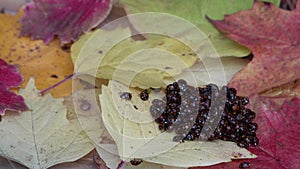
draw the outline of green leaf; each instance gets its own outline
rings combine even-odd
[[[20,163],[32,169],[45,169],[56,164],[65,162],[74,161],[82,157],[93,149],[93,147],[85,133],[81,129],[77,121],[73,120],[69,121],[67,118],[67,112],[66,108],[63,104],[63,99],[54,99],[50,94],[43,96],[38,95],[39,92],[34,85],[34,80],[30,79],[27,86],[24,90],[20,90],[20,94],[25,98],[25,101],[31,111],[27,111],[19,114],[7,114],[2,120],[0,124],[0,146],[1,144],[0,155]]]
[[[181,73],[182,69],[192,66],[196,60],[196,54],[188,47],[180,41],[168,37],[157,35],[149,35],[147,40],[141,41],[136,41],[127,37],[131,36],[129,29],[119,28],[113,31],[97,30],[93,33],[89,33],[80,38],[72,47],[72,59],[75,65],[75,70],[77,74],[86,74],[105,79],[112,79],[117,80],[126,84],[129,84],[133,87],[147,88],[152,87],[160,87],[165,85],[164,78],[173,76]]]
[[[183,18],[189,21],[194,24],[202,31],[206,34],[211,41],[215,47],[220,56],[247,56],[250,52],[247,48],[242,46],[235,42],[227,38],[222,34],[210,23],[206,20],[205,16],[208,16],[213,19],[218,20],[222,20],[224,15],[233,13],[242,10],[251,9],[254,0],[233,0],[229,1],[217,0],[185,0],[187,1],[178,0],[120,0],[128,14],[140,13],[145,12],[155,12],[166,13],[178,16]],[[275,3],[279,6],[280,0],[269,0],[267,1]],[[139,32],[140,29],[139,25],[133,25]],[[153,22],[158,22],[157,20],[153,20]]]
[[[151,162],[172,166],[185,167],[202,166],[206,166],[224,162],[228,162],[232,159],[241,158],[254,158],[257,157],[245,149],[239,148],[236,143],[223,141],[203,142],[193,142],[179,143],[172,140],[175,133],[161,132],[151,116],[144,113],[150,114],[149,109],[151,100],[159,97],[162,93],[155,94],[155,96],[150,95],[150,100],[143,102],[138,102],[138,98],[139,90],[131,88],[115,81],[110,81],[107,87],[102,86],[102,92],[100,98],[103,122],[107,130],[117,145],[117,149],[111,152],[114,153],[118,152],[121,159],[127,162],[134,158],[139,158]],[[131,101],[119,98],[122,92],[129,92],[133,95]],[[177,156],[181,156],[181,160],[178,160]],[[106,151],[111,149],[106,147]],[[138,107],[137,111],[134,107]]]

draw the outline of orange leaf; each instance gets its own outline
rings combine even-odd
[[[30,77],[30,76],[34,76],[36,81],[36,85],[39,90],[44,89],[62,80],[67,76],[73,73],[73,65],[72,61],[70,57],[70,52],[63,50],[60,43],[60,40],[57,38],[47,45],[44,44],[42,40],[32,40],[27,37],[21,37],[19,36],[21,25],[19,21],[23,14],[21,11],[15,16],[4,14],[0,14],[0,58],[11,64],[17,65],[21,74],[23,75],[24,81],[21,87],[25,87]],[[71,94],[72,86],[72,81],[70,80],[56,87],[50,91],[53,97],[59,97],[66,96]]]

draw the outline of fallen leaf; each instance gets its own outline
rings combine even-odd
[[[100,90],[90,89],[86,89],[82,90],[78,90],[73,92],[71,96],[65,98],[64,104],[65,104],[68,110],[68,112],[67,116],[69,120],[72,119],[76,119],[80,123],[80,127],[84,130],[86,134],[92,142],[99,143],[105,136],[103,135],[105,128],[102,121],[99,104],[98,96],[100,92]]]
[[[98,30],[92,33],[89,33],[81,37],[81,39],[74,44],[71,49],[72,53],[72,57],[75,67],[76,74],[86,74],[100,78],[117,80],[135,87],[143,88],[156,87],[160,87],[165,85],[164,80],[165,77],[171,77],[181,73],[182,69],[192,66],[196,60],[196,54],[191,51],[191,49],[182,43],[174,39],[157,35],[150,36],[149,39],[142,41],[135,41],[129,38],[131,35],[129,28],[119,28],[112,31]]]
[[[300,156],[300,148],[299,144],[300,138],[300,126],[299,121],[300,99],[297,97],[292,98],[291,100],[287,100],[281,105],[277,104],[272,97],[257,97],[256,100],[257,104],[253,106],[257,109],[257,117],[255,120],[258,125],[257,136],[260,140],[258,148],[249,148],[248,150],[257,155],[256,159],[239,160],[235,160],[231,163],[225,163],[210,167],[209,169],[237,168],[241,162],[249,162],[252,169],[265,169],[272,168],[276,169],[289,168],[295,168],[295,169],[300,167],[300,161],[298,157]]]
[[[185,143],[179,144],[168,152],[161,154],[155,157],[150,157],[143,160],[147,161],[166,165],[182,167],[205,166],[208,166],[220,163],[227,162],[231,162],[231,159],[253,158],[257,157],[245,149],[237,147],[236,143],[217,140],[218,141],[204,142],[191,141]]]
[[[174,142],[173,139],[174,133],[165,132],[161,132],[151,116],[147,116],[145,113],[151,114],[149,112],[150,102],[157,97],[153,96],[147,101],[138,103],[139,97],[139,91],[136,89],[129,89],[126,86],[114,81],[110,81],[108,87],[102,86],[102,94],[100,95],[100,99],[103,121],[107,130],[117,145],[117,151],[121,159],[127,162],[134,158],[140,158],[146,161],[172,166],[184,167],[201,166],[206,166],[224,162],[228,162],[236,158],[255,158],[256,156],[244,149],[238,147],[236,143],[223,141],[219,140],[210,142],[192,142],[182,143]],[[133,96],[131,101],[120,98],[120,94],[128,89]],[[181,156],[181,161],[174,157],[179,155]],[[140,112],[137,115],[137,110],[133,107],[137,107]],[[106,150],[111,150],[107,147]],[[135,96],[136,100],[133,99]]]
[[[122,160],[136,157],[138,158],[143,157],[147,157],[157,155],[170,149],[178,143],[172,141],[172,135],[169,133],[163,133],[159,130],[157,125],[153,121],[151,115],[146,116],[148,117],[143,117],[144,113],[140,113],[139,116],[131,120],[131,118],[135,115],[137,111],[131,111],[134,110],[133,105],[127,103],[119,97],[117,98],[111,96],[112,85],[109,85],[109,87],[102,86],[102,93],[100,96],[100,98],[102,117],[105,127],[113,138],[118,146],[119,155]],[[121,104],[115,106],[114,103],[119,103],[123,103],[124,107],[121,107]],[[142,122],[139,123],[135,120],[140,118]],[[120,83],[119,86],[116,86],[118,90],[122,86]],[[140,109],[143,107],[139,105],[135,105]],[[116,91],[117,95],[121,91]],[[119,99],[114,101],[113,99]],[[123,114],[119,114],[120,111]],[[127,121],[126,118],[130,118]],[[146,115],[151,113],[148,112]],[[150,145],[154,147],[148,146]]]
[[[96,149],[100,156],[105,162],[107,166],[108,167],[112,169],[117,168],[118,165],[120,164],[121,160],[118,154],[117,154],[117,147],[115,144],[104,144],[106,145],[96,146]],[[140,169],[185,169],[186,167],[183,168],[181,167],[168,166],[144,161],[142,163],[137,166],[133,166],[130,162],[127,162],[122,169],[134,169],[137,167]],[[107,152],[108,149],[111,150],[111,151],[110,152]],[[112,153],[114,150],[116,153]],[[106,148],[101,148],[104,147]]]
[[[174,81],[172,80],[175,79],[182,79],[186,80],[189,84],[192,84],[196,82],[197,86],[203,86],[213,82],[215,84],[222,86],[224,83],[224,73],[225,75],[225,84],[226,84],[231,80],[234,75],[246,65],[249,63],[249,60],[247,59],[236,57],[223,57],[219,60],[214,58],[211,58],[212,63],[216,63],[221,62],[220,64],[211,64],[211,66],[208,66],[198,61],[191,67],[182,71],[182,73],[171,78],[166,78],[167,82],[165,83],[169,84]]]
[[[214,19],[223,19],[224,14],[229,14],[237,11],[251,8],[253,0],[246,0],[242,1],[236,0],[227,1],[211,0],[195,0],[191,1],[171,0],[150,0],[152,1],[144,0],[120,0],[121,4],[123,4],[126,11],[128,15],[133,14],[147,12],[155,12],[166,13],[181,17],[194,24],[203,32],[204,32],[211,42],[216,49],[220,56],[245,56],[250,53],[248,49],[231,40],[227,38],[217,30],[205,19],[206,14]],[[132,25],[138,30],[136,31],[140,31],[144,25]],[[270,2],[273,2],[279,5],[280,0],[270,0]],[[156,23],[158,20],[154,20],[151,22]]]
[[[7,89],[9,89],[15,87],[19,87],[22,81],[22,76],[20,75],[16,66],[10,65],[1,59],[0,60],[0,116],[5,114],[6,109],[7,110],[14,111],[21,111],[28,110],[28,108],[26,105],[22,96],[19,96],[12,92]]]
[[[110,11],[112,6],[112,0],[88,0],[84,1],[78,0],[66,0],[62,1],[50,0],[36,0],[31,2],[24,6],[24,10],[25,14],[21,19],[22,24],[21,35],[24,36],[29,36],[31,35],[33,39],[42,39],[47,45],[54,37],[54,35],[58,35],[62,42],[63,43],[68,43],[77,40],[81,34],[89,31],[100,23],[106,18]]]
[[[269,3],[256,1],[252,9],[251,10],[241,11],[231,15],[227,15],[223,21],[211,21],[218,29],[226,34],[226,36],[249,48],[252,52],[254,56],[253,60],[249,64],[233,77],[232,81],[229,84],[229,86],[236,88],[240,95],[248,96],[252,94],[258,93],[274,87],[282,85],[300,78],[299,66],[300,64],[299,31],[300,23],[294,21],[300,19],[300,2],[298,0],[297,9],[291,11],[287,11],[280,9],[274,5]]]
[[[31,76],[35,77],[36,86],[40,90],[44,89],[62,80],[67,76],[73,73],[73,65],[72,61],[70,57],[70,52],[63,50],[61,46],[60,42],[57,38],[47,45],[46,45],[40,40],[32,40],[28,37],[19,37],[19,34],[21,25],[19,19],[24,14],[20,11],[17,15],[0,14],[0,25],[2,25],[0,28],[0,58],[11,64],[18,66],[19,70],[22,75],[24,79],[21,87],[25,87],[28,81]],[[72,88],[72,81],[68,81],[49,91],[54,97],[58,97],[67,96],[71,94]]]
[[[74,161],[82,157],[93,149],[93,147],[85,133],[81,129],[77,121],[73,120],[69,121],[66,117],[67,113],[66,108],[63,104],[63,99],[53,99],[51,95],[49,94],[42,97],[38,95],[38,91],[34,85],[34,80],[30,79],[29,83],[24,90],[20,90],[20,94],[25,98],[26,103],[31,111],[27,111],[21,114],[9,114],[5,116],[0,124],[0,137],[1,135],[0,144],[1,146],[0,151],[0,155],[12,160],[16,161],[32,169],[45,169],[56,164],[65,162]]]

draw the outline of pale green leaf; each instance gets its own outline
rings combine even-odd
[[[251,52],[246,48],[227,38],[216,29],[206,18],[206,16],[216,20],[222,20],[225,14],[230,14],[242,10],[251,9],[254,0],[231,0],[229,1],[219,0],[159,0],[119,0],[124,6],[128,14],[132,14],[146,12],[157,12],[166,13],[178,16],[183,18],[189,21],[197,26],[200,30],[204,32],[211,41],[216,49],[220,56],[245,56]],[[149,26],[147,25],[136,24],[132,25],[139,31],[144,30],[143,26]],[[269,0],[267,1],[275,3],[279,6],[280,0]],[[153,20],[152,23],[158,22],[162,22],[157,20]],[[173,28],[177,30],[177,27]]]
[[[161,93],[154,96],[150,95],[150,99],[144,102],[138,101],[139,90],[134,89],[115,81],[110,81],[107,87],[102,85],[102,92],[100,98],[103,122],[107,130],[112,137],[118,148],[110,148],[99,144],[99,146],[113,154],[118,153],[121,159],[127,162],[134,158],[139,158],[151,162],[172,166],[184,167],[201,166],[206,166],[224,162],[228,162],[236,158],[254,158],[257,157],[245,149],[239,148],[236,143],[223,141],[203,142],[196,142],[179,143],[172,140],[175,133],[162,132],[158,129],[158,125],[154,121],[151,116],[146,115],[145,113],[150,114],[149,109],[151,100],[158,97]],[[122,92],[130,92],[133,97],[131,101],[119,98]],[[182,161],[179,160],[175,162],[178,156],[182,157]],[[134,106],[135,106],[139,109],[135,110]]]
[[[56,164],[65,162],[74,161],[82,157],[93,149],[93,147],[85,133],[80,129],[76,120],[69,121],[67,118],[67,113],[66,108],[63,104],[63,99],[55,99],[49,94],[42,96],[37,95],[39,92],[34,85],[34,80],[30,79],[27,86],[24,90],[20,89],[20,95],[22,95],[26,103],[30,109],[30,111],[26,111],[19,114],[14,114],[10,113],[5,116],[0,124],[0,155],[7,158],[20,163],[32,169],[45,169]]]
[[[118,164],[122,161],[121,160],[118,154],[117,154],[117,146],[114,144],[106,144],[104,145],[96,146],[96,149],[101,158],[104,160],[107,166],[108,167],[113,169],[117,168]],[[131,165],[128,161],[122,169],[136,169],[138,166],[138,169],[184,169],[187,167],[181,168],[183,167],[178,168],[180,167],[169,166],[153,163],[145,161],[143,161],[140,165],[136,166]],[[111,151],[112,151],[116,152],[116,153],[112,153]],[[112,150],[109,152],[106,150],[108,150]]]
[[[65,103],[67,106],[69,111],[69,116],[73,115],[73,118],[76,118],[79,122],[80,126],[86,133],[91,141],[98,143],[104,138],[103,134],[105,130],[105,128],[103,124],[101,115],[100,110],[98,96],[100,92],[99,88],[98,90],[92,89],[85,89],[83,90],[78,90],[72,93],[72,95],[66,99],[65,98]]]
[[[208,66],[203,64],[203,62],[196,62],[192,67],[188,69],[184,69],[181,74],[177,75],[172,78],[166,78],[165,81],[168,84],[174,81],[174,79],[182,79],[186,80],[189,84],[195,83],[199,86],[203,86],[213,82],[213,83],[221,86],[224,85],[224,73],[225,75],[225,84],[227,84],[236,73],[249,63],[249,60],[247,59],[236,57],[222,57],[221,59],[220,57],[221,63],[221,67],[219,64],[211,64]],[[212,61],[212,63],[215,63],[216,61]],[[214,60],[214,58],[211,58],[211,60]]]
[[[246,149],[240,148],[233,142],[229,142],[217,140],[218,141],[206,142],[202,142],[192,141],[179,144],[174,148],[167,152],[159,155],[155,157],[144,158],[145,161],[156,163],[173,166],[184,167],[203,166],[207,166],[224,162],[229,162],[233,159],[256,158],[256,156],[252,154],[248,151]]]
[[[102,114],[103,121],[106,128],[118,146],[118,151],[120,156],[123,160],[127,160],[131,158],[138,157],[147,157],[160,154],[167,151],[176,145],[177,143],[172,141],[172,134],[167,132],[163,133],[158,129],[158,127],[153,120],[150,120],[151,116],[143,117],[143,114],[140,114],[137,119],[130,120],[133,115],[131,114],[136,114],[135,109],[133,104],[119,97],[112,97],[112,91],[119,93],[122,91],[115,91],[121,88],[126,89],[126,86],[116,82],[111,82],[108,87],[102,86],[102,94],[100,95],[100,99]],[[141,110],[143,106],[134,103]],[[134,90],[130,92],[138,93],[138,91]],[[113,86],[118,86],[115,88],[110,88]]]
[[[112,79],[117,80],[135,87],[145,88],[154,87],[160,87],[165,85],[164,78],[180,74],[183,69],[192,66],[196,60],[196,55],[191,49],[181,42],[177,40],[168,37],[156,35],[151,35],[147,40],[141,41],[136,41],[127,37],[131,36],[129,29],[119,28],[111,31],[97,30],[93,33],[89,33],[83,36],[73,45],[71,50],[72,54],[72,59],[75,65],[75,70],[78,75],[82,74],[86,74],[105,79]]]

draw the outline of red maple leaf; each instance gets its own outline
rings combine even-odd
[[[29,110],[28,109],[28,108],[24,102],[23,98],[8,90],[10,88],[15,87],[19,87],[22,81],[22,78],[18,71],[16,66],[10,65],[9,65],[4,61],[0,58],[0,115],[4,114],[6,110],[19,111]]]
[[[249,162],[252,169],[270,169],[268,168],[277,169],[296,169],[300,168],[300,115],[299,117],[300,109],[300,98],[295,97],[290,100],[286,100],[281,107],[278,103],[274,102],[274,98],[264,97],[256,97],[256,103],[253,108],[256,109],[257,115],[255,122],[257,123],[259,127],[257,131],[257,136],[259,139],[259,146],[256,148],[251,147],[247,149],[258,156],[256,159],[251,159],[235,160],[229,163],[225,163],[208,167],[208,169],[238,168],[241,162]],[[201,169],[201,166],[196,168]]]
[[[46,43],[50,42],[53,39],[54,35],[58,35],[61,39],[62,43],[67,43],[73,40],[74,42],[80,36],[82,32],[86,32],[97,26],[101,22],[106,18],[110,11],[112,6],[112,0],[65,0],[61,1],[53,0],[33,0],[33,2],[27,4],[24,8],[25,15],[21,19],[22,24],[21,33],[22,36],[29,36],[31,35],[33,39],[42,39]]]
[[[228,37],[249,48],[252,52],[254,56],[253,60],[239,72],[235,75],[228,85],[237,89],[240,94],[246,96],[250,96],[251,94],[258,93],[273,87],[282,85],[300,78],[300,7],[300,1],[298,1],[296,10],[290,11],[285,11],[270,3],[256,1],[252,9],[238,12],[231,15],[226,15],[224,21],[214,21],[208,18],[219,30],[225,33]]]

